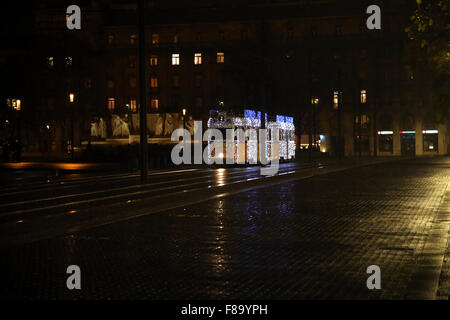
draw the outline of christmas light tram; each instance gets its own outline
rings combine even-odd
[[[259,144],[262,112],[247,109],[241,114],[228,111],[211,110],[208,122],[208,129],[217,129],[221,131],[221,137],[208,137],[208,156],[211,163],[247,163],[254,164],[261,161]],[[295,129],[293,117],[278,115],[271,117],[264,112],[266,128],[266,159],[272,160],[276,158],[280,160],[290,160],[295,158]],[[227,129],[231,129],[228,137],[227,134]],[[274,136],[278,130],[278,139]],[[220,148],[215,147],[219,144],[223,146]]]

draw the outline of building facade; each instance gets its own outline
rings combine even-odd
[[[275,114],[285,114],[294,117],[299,142],[305,134],[311,137],[309,145],[320,145],[321,151],[348,156],[449,154],[449,119],[440,119],[429,110],[426,91],[430,87],[421,69],[425,67],[419,50],[409,43],[404,32],[414,1],[403,0],[387,1],[265,1],[199,1],[189,5],[184,1],[147,1],[146,24],[147,119],[152,137],[164,136],[181,124],[179,116],[184,108],[191,119],[207,121],[210,109],[219,107],[235,111],[258,109]],[[121,138],[138,134],[139,78],[137,17],[135,1],[86,1],[80,4],[82,12],[82,29],[69,31],[65,25],[65,6],[59,4],[35,7],[32,43],[35,50],[27,53],[27,69],[32,71],[26,93],[22,94],[23,116],[29,124],[21,126],[23,144],[35,150],[65,150],[70,140],[71,123],[75,128],[75,146],[80,146],[82,141]],[[378,4],[382,11],[382,30],[368,30],[366,9],[371,4]],[[75,96],[73,104],[68,97],[70,92]]]

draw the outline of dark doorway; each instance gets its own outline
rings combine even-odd
[[[415,134],[403,134],[405,133],[401,134],[401,152],[402,156],[414,156],[415,154]]]

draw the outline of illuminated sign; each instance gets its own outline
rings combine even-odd
[[[400,134],[414,134],[417,132],[415,131],[400,131]]]
[[[438,134],[438,130],[423,130],[422,133],[425,134]]]
[[[391,135],[395,132],[392,131],[378,131],[378,135]]]

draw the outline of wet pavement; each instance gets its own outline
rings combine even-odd
[[[391,299],[420,298],[430,292],[441,299],[448,299],[450,284],[448,264],[448,219],[443,218],[450,210],[447,198],[450,188],[450,157],[385,162],[366,166],[345,165],[283,166],[280,176],[261,180],[256,168],[188,171],[154,176],[151,187],[135,187],[137,176],[123,175],[117,191],[108,190],[109,200],[103,192],[117,182],[118,177],[97,177],[81,180],[72,179],[52,181],[50,186],[44,184],[8,186],[2,188],[0,266],[4,279],[0,291],[3,297],[50,299]],[[82,289],[71,291],[66,288],[66,267],[77,264],[81,269]],[[377,264],[381,269],[381,290],[368,290],[366,267]],[[438,264],[424,273],[422,266],[429,262],[428,249]],[[439,238],[430,238],[437,226],[441,232]],[[423,284],[418,280],[429,279]]]

